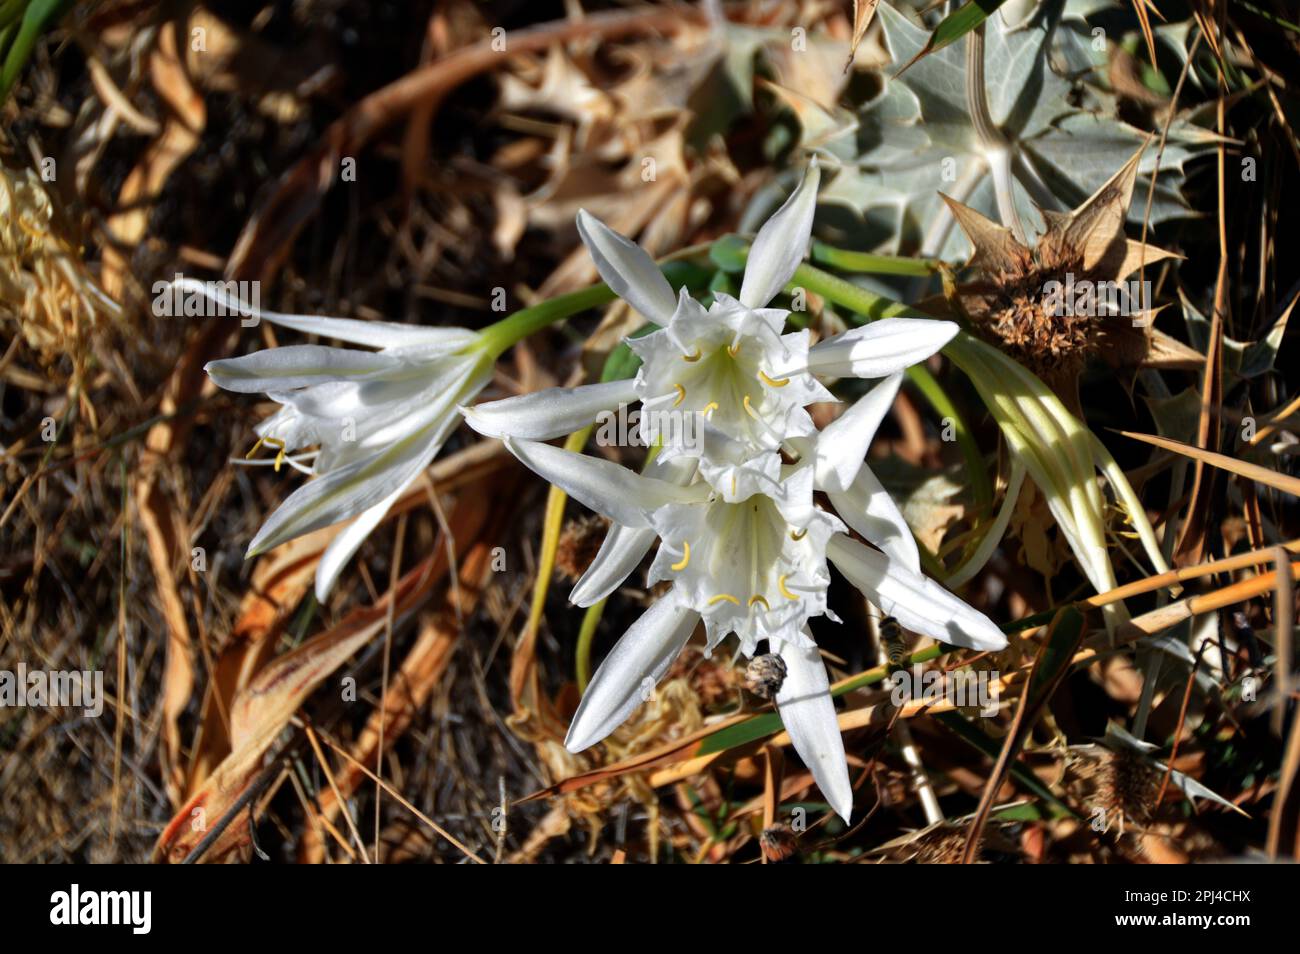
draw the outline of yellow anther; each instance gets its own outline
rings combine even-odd
[[[700,351],[697,347],[693,355],[684,355],[683,360],[687,362],[694,362],[699,361],[702,356]]]
[[[711,606],[721,602],[729,602],[738,606],[741,605],[739,599],[729,594],[722,593],[711,598],[706,605]]]
[[[729,355],[734,358],[738,353],[740,347],[739,343],[735,343],[727,347]]]
[[[773,379],[760,370],[757,375],[768,385],[775,388],[779,388],[788,385],[790,378]]]
[[[797,542],[803,539],[807,532],[807,528],[800,530],[790,532],[791,539]]]
[[[716,402],[710,402],[703,408],[702,412],[707,418],[711,413],[713,411],[719,408],[719,404]]]
[[[286,454],[286,446],[283,440],[271,437],[265,437],[262,441],[269,446],[277,448],[277,453],[273,467],[273,470],[278,473],[284,461]]]
[[[286,446],[283,440],[272,437],[260,437],[253,447],[246,456],[246,459],[251,459],[264,444],[277,449],[277,454],[274,462],[273,469],[278,473],[286,457]]]
[[[732,497],[737,496],[737,477],[733,474],[731,481],[731,493]]]
[[[750,416],[756,419],[759,419],[759,415],[752,406],[750,397],[747,393],[743,398],[743,407]]]
[[[677,397],[672,406],[676,407],[683,403],[686,397],[686,389],[682,384],[678,383],[673,385],[677,392]]]
[[[689,565],[690,559],[690,546],[688,541],[683,541],[684,555],[680,562],[671,565],[672,571],[682,571]]]
[[[751,607],[756,603],[760,602],[763,604],[764,608],[770,610],[770,605],[766,599],[761,594],[754,594],[749,601],[748,606]]]
[[[781,575],[778,580],[778,588],[782,595],[791,600],[798,600],[799,598],[796,594],[790,591],[786,585],[787,575]]]

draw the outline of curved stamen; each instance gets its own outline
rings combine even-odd
[[[741,605],[740,600],[734,596],[724,593],[720,593],[709,600],[706,605],[712,606],[721,602],[729,602],[738,606]]]
[[[778,580],[778,588],[782,595],[788,599],[797,601],[799,598],[796,594],[790,591],[786,585],[786,580],[788,575],[781,575]]]
[[[760,379],[770,386],[776,388],[784,387],[789,384],[790,378],[773,379],[761,370],[759,370],[758,375]]]
[[[686,397],[686,389],[681,383],[676,383],[672,386],[676,389],[678,395],[672,406],[674,408],[682,404]]]
[[[760,594],[754,594],[749,601],[748,606],[751,607],[756,603],[761,602],[765,610],[770,610],[770,605],[766,599]]]
[[[690,545],[688,541],[683,541],[684,555],[680,562],[671,565],[671,570],[680,572],[688,567],[690,560]]]
[[[743,398],[743,407],[750,416],[756,420],[759,420],[759,415],[752,406],[750,396],[746,393]]]
[[[790,532],[791,539],[796,542],[802,540],[807,533],[807,528],[804,529]]]
[[[247,454],[245,459],[251,459],[264,444],[277,449],[277,454],[274,461],[274,470],[278,473],[286,458],[287,447],[285,443],[282,439],[266,436],[268,437],[260,437],[251,450]]]
[[[697,347],[692,355],[683,355],[682,360],[693,363],[694,362],[699,361],[702,356],[701,350]]]
[[[719,409],[719,404],[715,401],[711,401],[702,409],[701,413],[705,415],[706,419],[708,418],[712,411]]]

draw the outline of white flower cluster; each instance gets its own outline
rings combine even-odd
[[[588,607],[617,589],[659,540],[647,584],[663,580],[674,584],[623,636],[594,675],[565,740],[574,753],[601,741],[637,708],[646,685],[661,678],[703,619],[710,650],[733,632],[748,656],[764,641],[786,664],[775,704],[797,750],[835,811],[848,820],[854,799],[826,671],[807,625],[815,615],[838,621],[828,608],[829,561],[876,606],[911,631],[955,645],[983,650],[1002,649],[1006,638],[988,618],[922,574],[917,546],[898,508],[864,462],[870,442],[898,392],[905,368],[938,352],[959,329],[951,322],[898,318],[881,320],[813,344],[809,330],[784,332],[788,311],[767,306],[790,282],[809,244],[820,172],[813,163],[793,196],[764,224],[752,245],[738,299],[717,293],[707,309],[685,292],[677,297],[649,254],[587,213],[579,213],[578,229],[606,284],[660,330],[628,342],[642,363],[635,379],[568,389],[557,388],[463,409],[468,423],[482,434],[499,438],[528,467],[614,523],[598,554],[570,596],[574,603]],[[643,473],[544,443],[593,423],[599,416],[636,401],[649,411],[700,415],[703,441],[680,441],[692,428],[663,428],[664,413],[641,414],[642,439],[657,450]],[[882,379],[820,432],[805,409],[810,403],[836,401],[822,381],[848,377]],[[835,512],[823,508],[814,492],[822,491]],[[872,545],[853,539],[850,527]]]
[[[207,284],[186,278],[177,283],[181,291],[210,297],[232,314],[249,314],[287,328],[379,350],[368,351],[311,344],[283,346],[208,363],[205,369],[216,384],[230,392],[265,393],[283,407],[258,425],[255,450],[265,445],[276,452],[263,462],[289,466],[317,478],[298,488],[270,515],[247,549],[250,557],[302,535],[356,517],[328,544],[316,571],[316,596],[324,601],[347,562],[411,484],[427,468],[459,421],[457,406],[474,398],[491,377],[494,358],[482,335],[464,328],[431,328],[388,322],[275,313],[237,302]]]

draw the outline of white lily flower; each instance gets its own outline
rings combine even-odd
[[[684,438],[698,432],[680,423],[689,415],[700,415],[712,429],[745,446],[750,455],[788,448],[792,439],[810,439],[816,432],[805,406],[835,399],[818,378],[891,378],[940,350],[959,330],[954,322],[906,318],[886,318],[810,346],[810,331],[783,332],[789,311],[765,306],[790,281],[808,248],[820,174],[814,160],[798,188],[761,229],[753,242],[738,299],[718,293],[707,311],[683,291],[678,299],[649,254],[584,211],[578,215],[579,230],[606,284],[661,330],[626,341],[642,363],[635,380],[546,390],[465,410],[469,424],[485,436],[546,440],[567,434],[632,401],[641,401],[641,438],[648,444],[660,444],[668,460],[680,454],[708,458]],[[828,489],[865,501],[873,497],[871,478],[854,490],[854,480],[867,445],[860,438],[871,433],[892,396],[875,390],[862,400],[869,406],[850,409],[834,426],[848,440],[837,456],[839,481],[828,481]]]
[[[365,351],[316,345],[284,346],[208,363],[205,369],[219,387],[242,393],[264,393],[283,406],[257,426],[257,448],[265,445],[275,449],[274,467],[286,463],[316,478],[295,490],[267,519],[248,547],[249,558],[299,536],[356,517],[328,546],[317,568],[315,589],[318,600],[327,597],[343,567],[402,494],[435,457],[460,420],[457,407],[475,396],[491,378],[493,360],[476,332],[460,328],[430,328],[395,323],[283,314],[250,308],[199,282],[183,279],[182,287],[288,328],[379,350]],[[313,445],[318,450],[297,456],[293,452]]]
[[[565,746],[576,753],[603,739],[635,709],[677,656],[702,618],[710,651],[733,632],[749,656],[763,639],[787,662],[787,684],[775,698],[796,749],[836,811],[848,819],[851,792],[828,682],[806,623],[819,614],[836,620],[827,607],[828,559],[871,601],[912,631],[957,646],[986,650],[1004,649],[1007,640],[988,618],[911,567],[909,560],[872,549],[848,537],[845,523],[813,503],[813,491],[840,480],[828,454],[817,454],[818,439],[804,441],[805,460],[783,466],[775,453],[750,457],[751,472],[736,478],[736,492],[724,493],[699,476],[692,482],[680,459],[638,474],[610,461],[532,441],[506,438],[506,447],[528,467],[614,523],[601,554],[575,590],[583,589],[588,576],[600,578],[584,595],[597,599],[616,588],[632,571],[657,537],[661,541],[647,582],[670,581],[673,588],[633,625],[598,669],[571,726]],[[893,522],[879,516],[889,532],[875,535],[892,541]],[[725,437],[710,445],[726,460]],[[858,500],[852,493],[865,469],[855,476],[845,499]],[[700,470],[715,464],[701,459]],[[872,483],[860,495],[872,496]]]
[[[603,546],[570,598],[588,606],[617,589],[659,539],[648,582],[671,581],[672,589],[633,625],[599,667],[571,725],[565,747],[578,752],[606,737],[642,703],[703,619],[709,651],[734,632],[744,653],[753,655],[762,639],[786,662],[787,676],[774,699],[795,747],[835,811],[848,820],[852,793],[827,675],[806,624],[813,616],[828,615],[829,559],[871,600],[915,632],[959,646],[997,650],[1007,643],[993,622],[921,574],[919,550],[899,510],[864,462],[868,447],[897,393],[906,368],[937,353],[959,330],[952,322],[901,318],[884,319],[813,345],[808,330],[784,333],[787,311],[766,306],[791,280],[809,244],[819,176],[815,161],[792,196],[761,228],[752,246],[738,298],[718,294],[708,311],[683,292],[677,297],[647,252],[584,212],[577,225],[605,283],[660,330],[627,341],[642,363],[635,380],[547,390],[462,410],[469,424],[484,435],[501,438],[521,461],[571,496],[614,521]],[[538,443],[577,431],[610,411],[641,401],[641,438],[661,449],[644,475],[600,459]],[[805,408],[810,403],[835,400],[819,378],[884,378],[819,434]],[[701,428],[687,428],[659,411],[704,418]],[[825,492],[839,516],[814,504],[814,491]],[[847,537],[849,526],[880,550],[873,550]]]

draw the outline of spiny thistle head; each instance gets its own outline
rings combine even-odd
[[[1012,232],[957,201],[944,197],[956,220],[975,247],[969,265],[978,272],[975,281],[957,287],[949,297],[951,306],[965,314],[985,338],[1051,383],[1061,396],[1076,404],[1077,379],[1090,356],[1098,356],[1114,367],[1195,367],[1203,357],[1151,326],[1155,312],[1143,282],[1128,280],[1137,271],[1171,256],[1166,250],[1126,238],[1124,228],[1142,150],[1079,207],[1067,213],[1042,212],[1048,228],[1032,247],[1017,241]]]

